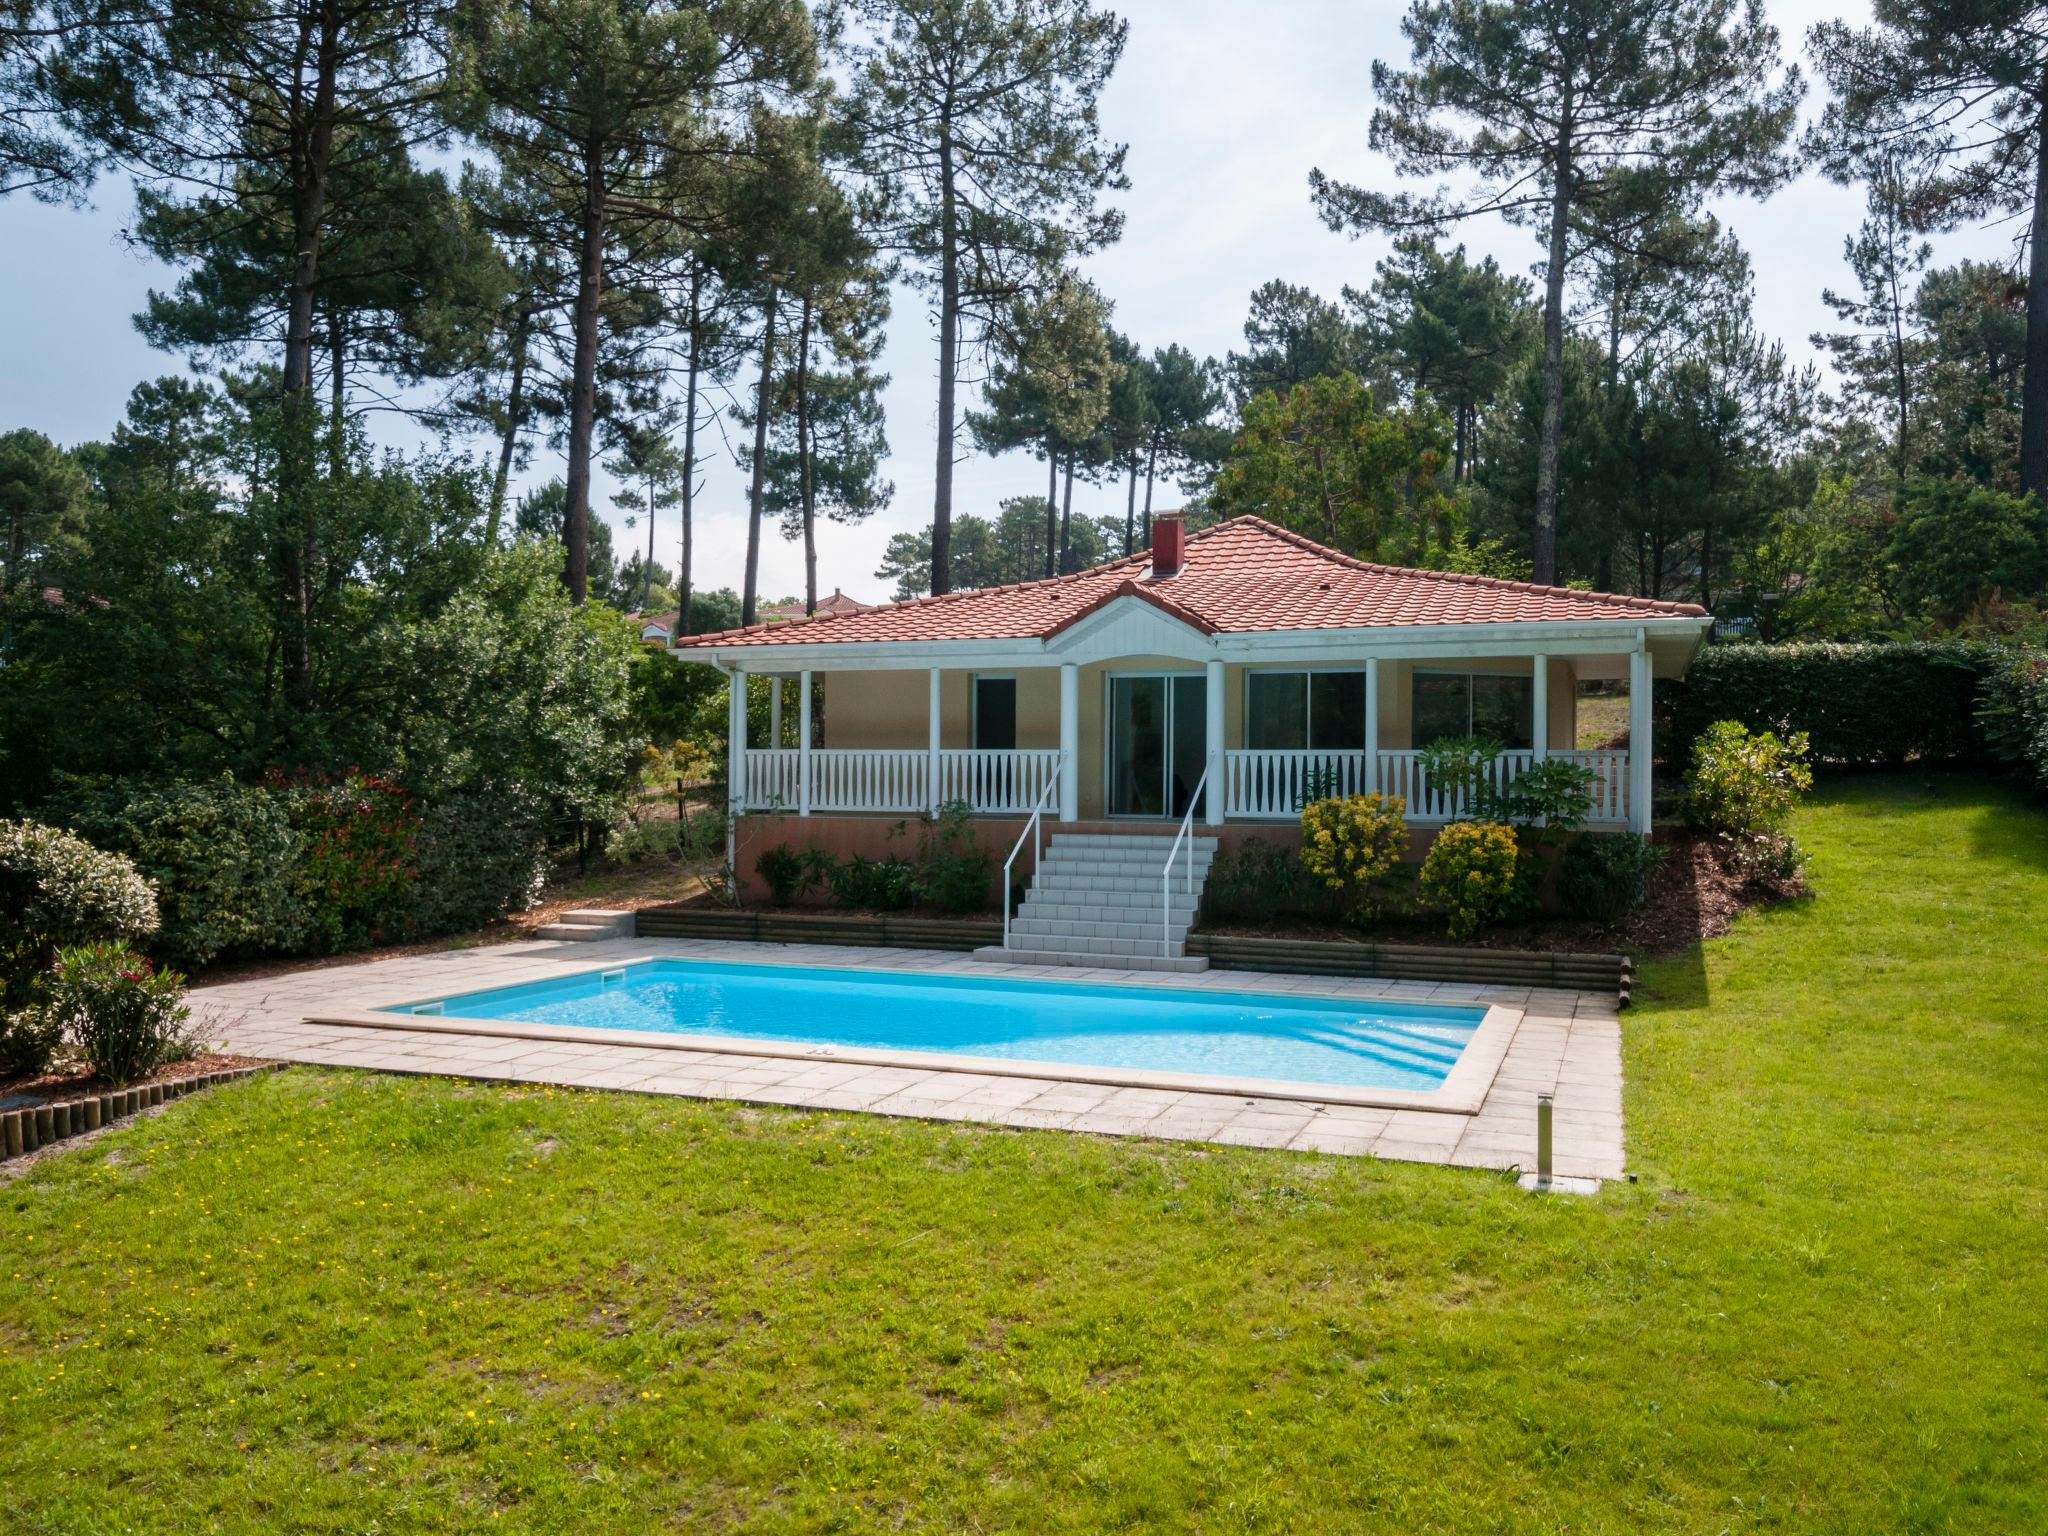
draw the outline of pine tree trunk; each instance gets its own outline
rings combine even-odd
[[[2030,241],[2026,340],[2022,385],[2020,476],[2022,492],[2048,502],[2048,95],[2044,95],[2039,105],[2036,135],[2036,181]]]
[[[931,532],[931,593],[938,596],[952,590],[950,546],[954,458],[955,399],[960,301],[959,262],[954,156],[950,123],[941,127],[939,152],[941,196],[940,243],[941,272],[939,385],[934,504]]]
[[[1155,431],[1149,444],[1145,476],[1145,490],[1141,525],[1142,547],[1149,550],[1152,544],[1153,487],[1159,446],[1159,434]]]
[[[346,469],[346,431],[347,409],[346,378],[346,335],[341,314],[330,308],[328,332],[330,383],[328,460],[330,475],[338,479]]]
[[[1127,558],[1134,552],[1135,514],[1138,470],[1136,457],[1134,453],[1127,466],[1127,504],[1125,521],[1123,554]]]
[[[654,478],[650,476],[647,482],[647,501],[648,545],[638,605],[643,615],[651,595],[652,569],[655,556],[656,496]]]
[[[697,401],[701,376],[702,326],[702,270],[693,267],[691,282],[689,312],[689,334],[690,352],[686,378],[685,427],[680,508],[681,542],[678,598],[679,608],[675,634],[678,639],[691,633],[694,478],[694,455]]]
[[[601,295],[604,275],[605,193],[602,148],[594,142],[586,145],[580,272],[574,315],[574,353],[563,535],[566,552],[565,583],[573,601],[580,604],[587,597],[589,509]]]
[[[485,541],[487,548],[494,548],[498,541],[509,480],[509,475],[523,421],[525,372],[527,368],[532,312],[523,299],[516,313],[511,345],[511,373],[508,387],[505,421],[493,482]]]
[[[757,621],[758,571],[765,484],[768,427],[771,409],[771,393],[778,294],[771,288],[766,303],[761,373],[758,391],[750,492],[748,533],[742,602],[741,626],[751,626]]]
[[[311,110],[303,142],[295,133],[291,149],[294,261],[287,302],[287,326],[282,380],[284,417],[278,484],[282,523],[276,545],[281,604],[280,645],[285,703],[289,710],[306,711],[312,708],[312,569],[315,546],[312,482],[314,307],[319,278],[319,256],[336,114],[337,79],[341,61],[341,18],[337,0],[323,0],[316,19],[302,25],[317,28]]]
[[[796,384],[797,440],[800,501],[806,575],[806,615],[815,615],[817,608],[817,567],[815,529],[815,499],[808,391],[808,358],[812,317],[812,301],[807,296],[803,303],[797,357]]]
[[[1044,576],[1049,578],[1057,574],[1057,550],[1058,546],[1057,521],[1059,456],[1054,438],[1048,436],[1046,447],[1048,470],[1048,490],[1046,499],[1045,530]]]
[[[1072,568],[1071,545],[1071,507],[1073,486],[1075,450],[1070,450],[1067,456],[1064,478],[1064,493],[1059,525],[1059,552],[1058,569],[1061,574],[1067,574]]]
[[[1561,130],[1555,163],[1543,323],[1542,404],[1533,534],[1533,580],[1540,585],[1556,584],[1562,400],[1563,292],[1572,163],[1568,122]]]

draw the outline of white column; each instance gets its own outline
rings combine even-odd
[[[799,674],[799,773],[800,815],[808,817],[812,812],[813,672],[809,669],[802,669]]]
[[[1212,659],[1206,662],[1206,738],[1207,778],[1203,819],[1211,826],[1220,826],[1224,820],[1226,782],[1225,763],[1225,714],[1226,708],[1225,663]]]
[[[1540,762],[1548,756],[1547,726],[1548,716],[1548,657],[1539,653],[1533,658],[1532,687],[1532,738],[1533,760]]]
[[[1365,768],[1363,786],[1365,793],[1380,792],[1379,738],[1380,692],[1380,658],[1374,656],[1367,658],[1365,665]]]
[[[728,710],[729,797],[732,813],[736,816],[745,810],[747,730],[747,673],[736,665],[728,674],[729,691]]]
[[[1078,730],[1079,720],[1078,665],[1064,663],[1060,668],[1059,697],[1059,743],[1062,754],[1059,785],[1059,820],[1063,822],[1078,820]]]
[[[1630,654],[1629,714],[1630,740],[1628,772],[1630,825],[1633,830],[1647,836],[1651,829],[1652,796],[1652,701],[1651,657],[1646,646]]]
[[[783,746],[782,711],[784,686],[786,679],[780,673],[770,676],[770,713],[769,746],[779,751]]]
[[[942,670],[935,667],[929,670],[928,721],[928,769],[927,802],[935,815],[941,802],[941,781],[940,762],[941,742]]]

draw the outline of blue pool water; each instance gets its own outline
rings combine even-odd
[[[1019,979],[658,959],[544,983],[468,993],[390,1010],[577,1027],[695,1034],[872,1049],[935,1052],[1100,1067],[1261,1078],[1348,1086],[1428,1090],[1441,1084],[1483,1018],[1484,1008],[1353,1002],[1272,994],[1038,982]]]

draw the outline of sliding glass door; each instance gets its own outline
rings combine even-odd
[[[1179,817],[1186,812],[1202,774],[1206,751],[1206,687],[1201,674],[1153,674],[1145,675],[1112,675],[1108,680],[1108,756],[1107,813],[1112,817]]]

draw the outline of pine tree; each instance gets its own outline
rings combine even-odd
[[[1631,225],[1600,214],[1603,203],[1636,210],[1641,227],[1673,210],[1690,211],[1708,193],[1770,191],[1790,176],[1794,163],[1784,150],[1803,85],[1795,69],[1778,74],[1778,33],[1764,21],[1760,0],[1529,0],[1512,6],[1473,0],[1414,0],[1403,24],[1415,61],[1406,71],[1375,61],[1371,141],[1406,176],[1469,175],[1476,185],[1464,196],[1379,193],[1311,173],[1311,188],[1320,212],[1333,230],[1436,230],[1474,216],[1497,214],[1539,229],[1545,245],[1541,421],[1532,538],[1536,581],[1557,581],[1558,460],[1563,395],[1564,297],[1569,267],[1593,242],[1625,240]]]
[[[1841,182],[1863,179],[1871,162],[1895,155],[1911,168],[1908,216],[1920,228],[1948,228],[1995,213],[2019,215],[2027,220],[2026,345],[2020,428],[2019,479],[2023,491],[2048,500],[2048,200],[2042,184],[2048,177],[2048,7],[2025,0],[1875,0],[1873,26],[1859,30],[1841,21],[1821,23],[1809,32],[1809,47],[1834,97],[1809,139],[1826,173]]]
[[[1212,360],[1198,360],[1185,347],[1175,344],[1154,352],[1145,369],[1150,425],[1144,445],[1144,491],[1137,545],[1150,549],[1155,480],[1162,473],[1179,480],[1186,490],[1216,471],[1230,445],[1231,433],[1214,420],[1227,403],[1220,379],[1224,370]]]
[[[854,49],[848,125],[858,160],[882,202],[882,243],[912,261],[912,279],[932,300],[938,324],[939,363],[932,559],[932,591],[951,591],[952,488],[958,426],[957,383],[963,352],[986,341],[1019,299],[1037,290],[1048,273],[1118,237],[1121,216],[1097,205],[1103,193],[1124,188],[1123,148],[1101,138],[1096,103],[1126,43],[1127,24],[1083,0],[854,0],[875,35]]]
[[[534,199],[558,211],[557,237],[575,275],[567,413],[567,472],[564,507],[565,583],[579,602],[588,588],[591,468],[608,281],[615,259],[667,225],[708,223],[713,213],[678,203],[677,164],[733,154],[749,113],[764,99],[809,89],[817,70],[816,38],[801,0],[533,0],[488,0],[463,13],[450,59],[458,121]]]

